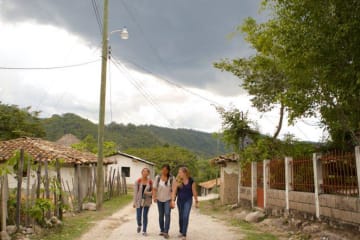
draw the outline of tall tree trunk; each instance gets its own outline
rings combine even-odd
[[[280,111],[279,122],[276,130],[273,136],[273,139],[276,139],[278,136],[282,128],[284,115],[285,111],[285,107],[283,103],[281,101]]]

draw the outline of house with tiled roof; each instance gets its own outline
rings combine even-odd
[[[57,160],[59,160],[61,164],[61,170],[60,170],[63,182],[64,188],[74,192],[74,196],[79,193],[78,189],[80,186],[80,193],[82,197],[86,196],[91,185],[94,184],[95,168],[97,161],[97,155],[87,152],[82,152],[67,146],[37,138],[23,137],[6,141],[0,141],[0,164],[3,164],[14,156],[16,152],[23,149],[26,155],[30,157],[35,164],[44,163],[46,160],[49,164],[49,177],[56,177],[56,171],[51,166]],[[26,182],[28,177],[30,177],[30,182],[32,186],[36,180],[36,174],[35,170],[32,170],[30,176],[24,175],[23,179],[24,183]],[[9,188],[16,188],[17,181],[14,174],[9,174]],[[112,163],[111,161],[105,159],[104,162],[105,165]],[[79,175],[76,175],[76,171],[78,171]],[[45,171],[43,167],[41,171]]]

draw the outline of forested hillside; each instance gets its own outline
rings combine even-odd
[[[219,141],[212,136],[212,134],[203,132],[186,129],[173,129],[149,125],[136,126],[132,124],[125,125],[123,124],[112,123],[106,126],[106,131],[105,136],[106,140],[115,142],[122,151],[131,148],[145,148],[157,146],[161,146],[166,144],[179,146],[203,156],[208,157],[223,153],[225,152],[225,146],[223,142]],[[44,119],[42,120],[46,133],[46,138],[52,141],[55,141],[65,134],[70,133],[75,135],[80,139],[84,138],[88,135],[97,136],[97,125],[90,121],[72,113],[68,113],[61,115],[54,115],[50,118]]]

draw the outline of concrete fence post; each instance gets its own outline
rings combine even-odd
[[[289,205],[289,191],[293,190],[292,189],[292,157],[285,157],[285,162],[284,160],[285,168],[285,193],[286,209],[287,214],[289,211],[290,206]]]
[[[237,196],[237,205],[240,206],[241,200],[241,173],[242,171],[241,164],[239,161],[238,166],[238,181]]]
[[[356,164],[357,174],[358,190],[358,194],[360,199],[360,146],[356,146],[355,149]]]
[[[269,166],[270,160],[264,160],[263,163],[263,183],[264,199],[264,209],[268,208],[267,207],[267,191],[269,187]]]
[[[320,205],[319,196],[321,192],[321,186],[323,182],[322,173],[322,167],[320,159],[321,155],[316,153],[314,153],[313,156],[313,162],[314,180],[314,188],[315,206],[316,216],[319,220],[320,216]]]
[[[0,239],[3,240],[9,240],[11,239],[9,235],[7,233],[6,229],[7,211],[8,190],[8,181],[6,172],[1,178],[2,178],[1,181],[1,226]]]
[[[255,201],[256,198],[257,200],[257,162],[251,162],[251,204],[253,209],[256,206]]]

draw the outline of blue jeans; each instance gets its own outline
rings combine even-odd
[[[138,228],[139,227],[143,226],[143,232],[145,232],[147,231],[148,217],[149,207],[141,207],[136,209],[137,221]],[[142,222],[142,217],[143,219],[143,225]]]
[[[170,206],[170,200],[165,202],[157,201],[157,202],[159,214],[159,220],[160,232],[164,233],[168,233],[169,232],[170,224],[171,209]]]
[[[180,233],[184,236],[188,235],[187,234],[187,229],[188,229],[190,213],[192,205],[192,198],[187,200],[182,200],[178,199],[177,204],[179,212],[179,223]]]

